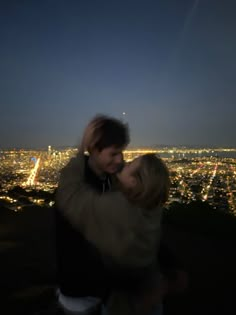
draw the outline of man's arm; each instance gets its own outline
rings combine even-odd
[[[140,224],[141,210],[131,205],[121,192],[107,192],[106,194],[100,195],[88,185],[84,181],[85,158],[81,152],[76,157],[72,159],[66,167],[62,170],[56,198],[59,209],[76,228],[80,230],[84,237],[96,246],[102,254],[112,257],[115,262],[119,264],[129,264],[138,266],[147,265],[153,261],[153,254],[151,250],[151,245],[149,239],[140,237]]]

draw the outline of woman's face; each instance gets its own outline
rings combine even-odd
[[[141,161],[141,157],[139,157],[130,162],[125,164],[121,172],[117,174],[117,176],[122,185],[127,189],[134,188],[137,184],[137,180],[135,175],[140,166]]]

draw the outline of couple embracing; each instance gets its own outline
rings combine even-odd
[[[124,163],[122,153],[129,142],[129,130],[123,122],[107,116],[97,116],[90,122],[85,130],[78,153],[66,166],[61,173],[56,199],[56,224],[57,246],[58,280],[58,303],[63,313],[73,315],[158,315],[163,314],[162,302],[171,289],[185,286],[178,279],[177,272],[178,266],[174,257],[161,242],[161,222],[163,207],[168,198],[170,183],[169,172],[164,162],[154,154],[146,154],[135,159],[129,163]],[[177,273],[173,278],[173,271]]]

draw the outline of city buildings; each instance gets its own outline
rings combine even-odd
[[[158,148],[138,148],[126,150],[124,154],[125,161],[129,161],[145,153],[155,153],[162,157],[166,163],[170,171],[172,184],[170,192],[169,204],[173,202],[181,202],[188,203],[192,201],[199,200],[210,203],[216,209],[236,214],[236,149],[230,149],[218,148],[213,150],[208,148],[164,147]],[[77,150],[73,148],[67,148],[59,150],[50,146],[44,150],[14,150],[0,151],[0,176],[1,180],[0,189],[0,202],[12,210],[18,211],[31,204],[53,206],[53,194],[58,182],[60,169],[68,162],[71,157],[75,155]],[[17,190],[15,187],[22,188]]]

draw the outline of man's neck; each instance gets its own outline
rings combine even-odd
[[[95,162],[91,156],[89,156],[88,163],[89,166],[92,171],[100,178],[104,178],[105,174],[104,171],[103,171],[97,166]]]

